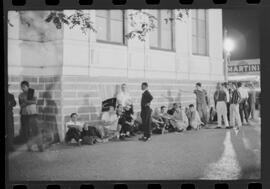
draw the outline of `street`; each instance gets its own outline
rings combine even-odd
[[[34,152],[26,152],[24,148],[9,155],[9,165],[10,179],[15,181],[26,180],[132,180],[163,180],[207,179],[227,179],[231,180],[238,179],[256,179],[260,178],[261,161],[261,144],[260,139],[261,127],[259,123],[254,123],[251,125],[242,127],[236,136],[234,129],[202,129],[198,131],[186,131],[182,133],[170,133],[162,135],[154,135],[149,142],[138,141],[138,137],[134,137],[126,141],[116,141],[102,144],[101,143],[90,146],[68,146],[61,144],[56,144],[42,153]]]

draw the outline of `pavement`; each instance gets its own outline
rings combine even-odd
[[[206,129],[187,131],[180,133],[169,133],[162,135],[153,135],[150,141],[147,142],[139,141],[137,136],[126,141],[116,141],[86,146],[82,146],[58,144],[54,145],[43,152],[26,152],[25,146],[8,155],[8,162],[9,176],[11,180],[16,181],[29,180],[33,181],[44,180],[59,180],[63,181],[78,180],[180,180],[187,180],[207,179],[216,180],[259,179],[261,170],[261,126],[259,122],[252,122],[251,125],[241,127],[237,136],[233,129],[214,129],[213,125]]]

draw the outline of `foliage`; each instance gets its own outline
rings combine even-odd
[[[57,29],[61,29],[65,25],[69,26],[70,29],[73,29],[75,27],[79,27],[84,34],[86,34],[88,29],[94,32],[97,32],[95,28],[94,24],[91,20],[90,14],[85,12],[81,10],[75,10],[73,14],[68,15],[62,11],[51,11],[45,19],[45,22],[49,23],[53,23]],[[141,10],[135,10],[128,15],[129,22],[132,28],[133,29],[124,36],[128,39],[138,38],[141,41],[145,41],[145,38],[149,32],[153,31],[157,26],[157,18],[145,10],[139,9]],[[169,13],[168,17],[164,18],[166,23],[172,22],[176,20],[183,21],[185,14],[187,17],[189,13],[189,9],[177,9],[174,16],[172,18]],[[22,20],[22,23],[30,26],[30,22]],[[8,25],[12,27],[12,23],[8,20]],[[168,13],[171,11],[168,9]]]
[[[91,21],[90,14],[88,13],[86,13],[81,10],[76,10],[75,13],[68,16],[62,12],[58,11],[51,11],[50,13],[45,20],[47,22],[53,22],[57,29],[61,29],[63,24],[64,24],[68,25],[70,29],[74,28],[76,26],[80,27],[81,31],[85,34],[86,34],[88,29],[92,30],[92,31],[96,32],[93,22]]]
[[[136,37],[141,41],[145,41],[146,34],[157,28],[157,18],[151,14],[143,10],[138,10],[134,12],[133,12],[130,14],[129,15],[130,23],[133,29],[133,30],[126,34],[126,37],[129,39],[136,38]],[[188,9],[180,9],[176,10],[176,15],[174,16],[170,16],[170,10],[167,11],[168,15],[165,19],[166,24],[167,23],[175,21],[173,20],[178,20],[183,21],[184,16],[187,15],[187,17],[189,13]]]

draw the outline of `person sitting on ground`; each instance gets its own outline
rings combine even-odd
[[[173,103],[173,107],[166,112],[170,115],[173,115],[176,110],[178,106],[178,104],[177,103]]]
[[[84,124],[81,134],[81,139],[82,139],[81,143],[83,144],[87,144],[91,145],[96,143],[98,138],[101,138],[99,131],[97,130],[98,129],[92,126],[87,125],[89,124]]]
[[[125,139],[125,137],[128,137],[135,136],[134,131],[134,121],[133,116],[134,112],[133,111],[133,107],[132,105],[128,105],[126,107],[125,105],[124,111],[122,113],[118,112],[120,113],[119,118],[119,122],[118,122],[121,126],[120,135],[120,139]]]
[[[118,138],[119,138],[119,132],[120,130],[118,122],[119,117],[117,115],[113,106],[110,106],[109,109],[109,111],[103,113],[101,120],[102,126],[103,126],[104,134],[103,138],[107,138],[109,140],[115,137]]]
[[[181,106],[178,106],[172,117],[172,120],[169,122],[172,124],[176,131],[181,132],[187,129],[188,125],[188,119],[185,113],[184,109],[181,108]]]
[[[165,131],[168,131],[168,129],[170,125],[170,120],[172,116],[173,115],[169,115],[167,112],[167,107],[165,106],[161,106],[160,111],[160,115],[162,119],[165,124]]]
[[[198,112],[195,108],[193,104],[190,104],[189,106],[189,110],[187,116],[189,121],[189,125],[192,129],[196,129],[196,130],[200,129],[200,126],[204,124],[203,123],[201,120]]]
[[[162,115],[160,111],[159,112],[159,108],[155,108],[155,109],[152,115],[152,132],[155,134],[163,134],[164,132],[165,127],[165,123],[162,117]]]
[[[70,143],[72,139],[76,139],[75,140],[78,144],[79,146],[81,143],[81,132],[83,127],[83,123],[77,120],[78,118],[78,117],[77,113],[72,113],[70,116],[70,122],[69,120],[66,124],[66,128],[68,128],[68,130],[65,137],[65,141],[66,143]]]

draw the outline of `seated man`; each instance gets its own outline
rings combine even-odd
[[[90,124],[85,123],[82,130],[81,135],[82,142],[80,143],[85,144],[91,144],[89,145],[95,144],[98,140],[99,139],[101,138],[101,134],[98,129],[94,126],[88,125]]]
[[[152,132],[155,134],[163,134],[165,130],[165,123],[162,116],[161,111],[159,111],[159,108],[155,108],[155,109],[152,115]]]
[[[66,128],[67,126],[68,130],[65,137],[65,142],[67,143],[71,142],[72,139],[75,139],[78,144],[79,145],[80,145],[81,139],[81,132],[83,127],[83,123],[82,123],[78,121],[77,120],[78,116],[77,113],[72,113],[70,116],[71,120],[66,123]]]
[[[102,116],[101,121],[104,131],[104,137],[110,139],[114,138],[115,137],[119,138],[120,126],[118,123],[118,121],[119,117],[117,115],[113,106],[110,106],[108,112],[104,112]]]
[[[201,120],[198,112],[195,108],[193,104],[190,104],[189,107],[189,112],[188,110],[187,115],[189,122],[189,126],[194,129],[196,129],[196,130],[200,128],[201,125],[203,125],[203,122]]]
[[[170,115],[173,115],[177,108],[178,108],[178,104],[177,103],[173,103],[173,107],[166,112]]]
[[[170,122],[173,127],[174,127],[176,131],[180,132],[186,130],[188,126],[188,119],[186,115],[184,110],[180,107],[177,107],[176,110],[173,115]]]

